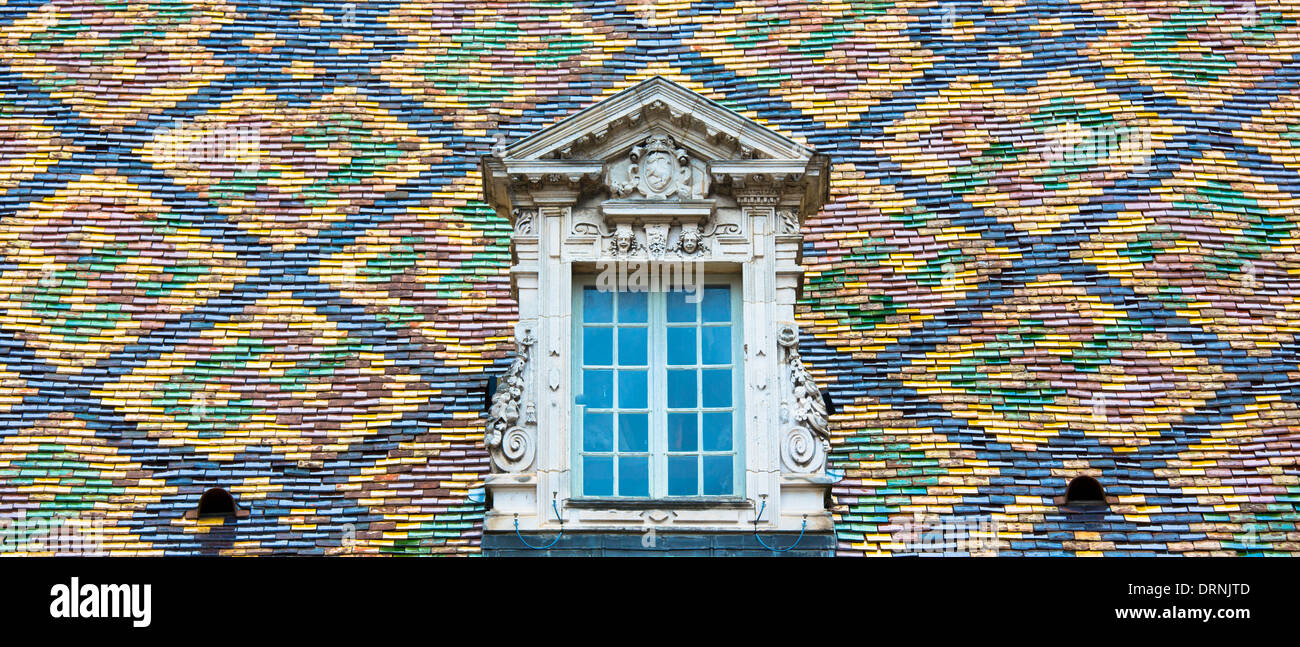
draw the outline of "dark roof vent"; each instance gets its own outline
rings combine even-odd
[[[1069,482],[1064,496],[1057,497],[1056,502],[1061,507],[1079,511],[1089,511],[1107,508],[1108,501],[1103,488],[1097,480],[1088,476],[1077,476]]]
[[[240,518],[248,516],[249,510],[241,509],[230,493],[220,487],[208,489],[201,497],[196,508],[188,512],[185,516],[190,519],[209,518],[226,518],[235,517]]]

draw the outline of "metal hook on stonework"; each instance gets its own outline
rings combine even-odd
[[[518,513],[514,513],[514,528],[517,536],[522,544],[528,548],[535,550],[543,550],[548,549],[555,545],[562,537],[564,533],[563,524],[563,520],[558,510],[558,506],[555,493],[553,492],[552,507],[556,517],[560,525],[560,532],[550,543],[543,546],[534,546],[528,543],[522,536],[519,530],[518,517]]]
[[[807,525],[807,514],[803,515],[801,530],[799,535],[795,542],[788,547],[783,549],[774,548],[768,545],[758,534],[758,524],[760,523],[762,515],[766,507],[765,495],[762,500],[762,504],[758,512],[754,521],[754,536],[762,546],[770,551],[778,553],[788,552],[794,549],[801,541],[805,533]]]

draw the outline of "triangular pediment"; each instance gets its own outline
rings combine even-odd
[[[718,160],[765,160],[808,161],[815,151],[771,129],[740,115],[709,99],[664,78],[656,76],[601,101],[507,147],[502,156],[507,161],[574,160],[609,160],[621,156],[653,134],[667,133],[694,157],[707,162]]]
[[[827,199],[828,158],[782,134],[664,78],[654,77],[605,99],[482,159],[485,200],[504,215],[540,202],[600,199],[602,212],[609,216],[625,208],[607,201],[690,202],[713,205],[719,198],[732,204],[755,200],[771,207],[781,204],[794,207],[798,220],[820,209]],[[640,212],[627,218],[645,220]],[[650,208],[642,203],[636,209]]]

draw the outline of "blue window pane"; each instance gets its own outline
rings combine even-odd
[[[587,496],[611,496],[613,492],[613,457],[584,457],[583,468],[583,494]]]
[[[723,495],[732,493],[733,485],[733,458],[729,456],[704,456],[703,461],[703,495]]]
[[[648,452],[648,414],[619,414],[619,452]]]
[[[708,451],[730,451],[732,447],[732,412],[707,412],[703,414],[703,450]]]
[[[696,365],[696,328],[690,327],[668,327],[667,332],[667,365]]]
[[[619,408],[626,409],[647,408],[647,370],[620,370],[618,373],[619,385],[618,404]]]
[[[618,299],[618,322],[623,323],[646,323],[648,315],[648,292],[620,292]]]
[[[732,399],[732,390],[731,369],[711,369],[702,371],[703,407],[730,407]]]
[[[594,370],[588,369],[583,371],[583,388],[582,399],[577,403],[592,408],[611,408],[613,404],[613,370]]]
[[[668,495],[673,496],[690,496],[698,494],[697,472],[697,456],[669,456],[668,461]]]
[[[601,452],[612,451],[613,445],[613,416],[609,413],[583,413],[583,450],[589,452]]]
[[[730,322],[731,316],[730,288],[714,286],[705,288],[701,308],[704,322]]]
[[[702,364],[731,364],[731,332],[730,327],[722,326],[713,326],[701,328],[702,346]]]
[[[667,451],[697,451],[697,413],[668,413],[667,418]]]
[[[613,361],[612,328],[599,328],[585,327],[583,331],[583,363],[587,365],[612,365]]]
[[[697,406],[697,387],[695,370],[667,370],[667,407],[672,408],[693,408]]]
[[[686,322],[697,322],[697,306],[700,298],[698,292],[690,293],[677,291],[666,293],[666,307],[667,321],[671,323]]]
[[[620,366],[645,366],[647,355],[647,328],[620,328],[618,332],[618,362]]]
[[[583,318],[585,322],[598,323],[609,323],[613,321],[613,292],[601,291],[594,287],[588,287],[584,288],[583,299]]]
[[[639,457],[619,457],[619,496],[649,496],[648,457],[641,456]]]

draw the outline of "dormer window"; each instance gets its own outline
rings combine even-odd
[[[485,199],[513,224],[512,287],[520,306],[515,360],[498,381],[484,432],[494,471],[486,483],[490,496],[483,546],[487,554],[533,535],[563,546],[587,533],[639,537],[652,522],[657,533],[711,535],[804,532],[810,545],[834,549],[831,520],[825,504],[831,481],[825,472],[829,435],[825,400],[800,356],[793,308],[801,286],[802,219],[819,210],[826,197],[827,158],[662,78],[654,78],[599,103],[483,159]]]

